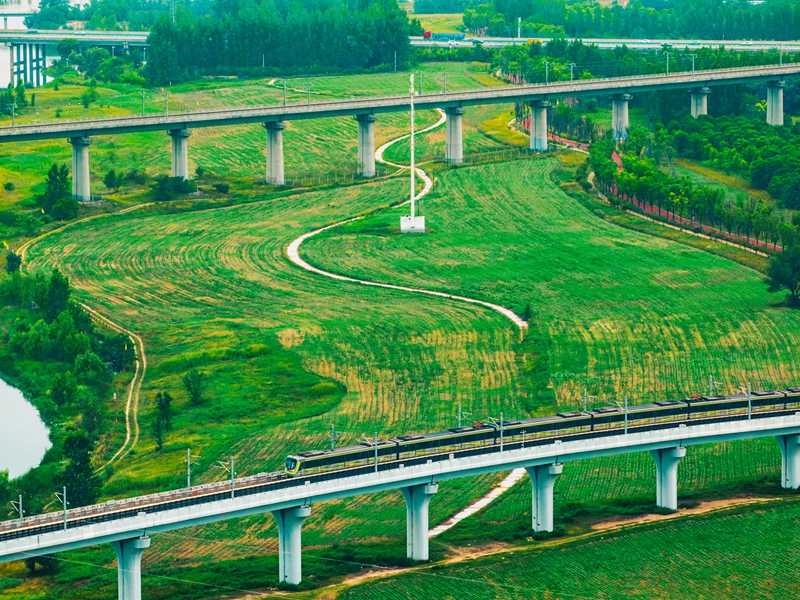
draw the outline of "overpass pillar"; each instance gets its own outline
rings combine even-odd
[[[279,533],[279,581],[295,585],[300,583],[302,578],[301,561],[301,529],[303,521],[310,515],[311,510],[310,506],[300,506],[272,511],[278,525]]]
[[[612,126],[615,142],[625,141],[628,137],[629,121],[628,105],[629,101],[633,97],[629,94],[614,94],[612,98]]]
[[[668,448],[650,451],[655,461],[657,470],[657,506],[673,510],[677,510],[677,470],[680,459],[684,457],[686,453],[686,447],[679,447],[675,448]]]
[[[542,100],[531,103],[530,149],[539,152],[546,152],[548,149],[547,126],[547,110],[550,106],[550,102],[546,100]]]
[[[708,113],[707,104],[708,96],[711,92],[710,88],[706,87],[698,87],[700,88],[695,88],[690,91],[690,102],[691,116],[697,118],[701,115],[707,115]]]
[[[554,525],[553,492],[555,480],[563,472],[563,464],[556,463],[526,467],[532,483],[532,527],[535,532],[552,532]]]
[[[189,179],[188,158],[188,138],[191,132],[186,128],[168,130],[168,133],[172,140],[171,149],[171,177],[179,177],[184,180]]]
[[[90,186],[89,157],[89,146],[92,140],[87,136],[69,137],[69,141],[72,146],[72,193],[74,198],[79,201],[91,201]]]
[[[406,502],[407,510],[407,557],[413,560],[428,560],[429,556],[428,536],[429,530],[429,505],[431,498],[438,490],[438,484],[423,484],[400,488]]]
[[[375,135],[374,137],[376,116],[368,113],[355,116],[358,123],[358,167],[360,175],[367,178],[376,176],[375,155]]]
[[[150,546],[150,539],[147,535],[137,538],[122,540],[112,543],[118,559],[118,600],[141,600],[141,565],[143,552]]]
[[[800,435],[784,435],[776,437],[780,447],[782,455],[782,477],[781,484],[783,488],[790,489],[796,489],[800,488]]]
[[[462,128],[464,109],[460,107],[453,107],[445,109],[446,117],[446,163],[463,163],[463,133]]]
[[[285,124],[281,121],[264,123],[267,133],[266,181],[266,182],[273,185],[285,185],[284,174],[283,145],[282,133],[285,128]]]
[[[786,85],[784,81],[767,82],[767,123],[776,126],[784,124],[783,95],[783,91]]]

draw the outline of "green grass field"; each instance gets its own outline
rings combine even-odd
[[[800,503],[786,502],[761,508],[737,510],[727,513],[661,523],[617,533],[600,534],[569,544],[510,552],[369,582],[345,591],[337,596],[343,600],[403,600],[435,598],[472,600],[518,598],[633,598],[640,599],[663,598],[769,598],[792,597],[796,594],[794,574],[799,555],[795,552],[796,528],[786,525],[800,518]]]

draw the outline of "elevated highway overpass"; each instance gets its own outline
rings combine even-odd
[[[414,560],[428,559],[428,505],[438,489],[437,481],[525,467],[532,480],[532,527],[534,531],[553,531],[553,485],[565,462],[632,452],[650,452],[656,464],[658,507],[677,509],[677,471],[679,462],[691,445],[763,437],[776,437],[782,453],[782,487],[795,489],[800,487],[800,416],[794,401],[764,413],[733,414],[680,421],[654,423],[629,429],[626,416],[625,427],[579,432],[567,430],[544,437],[511,437],[496,444],[442,451],[385,462],[370,464],[331,472],[301,473],[295,477],[274,473],[88,507],[0,524],[0,563],[111,542],[118,554],[119,600],[141,600],[141,558],[153,534],[240,517],[270,512],[275,516],[279,531],[279,579],[293,585],[301,581],[301,526],[315,502],[389,490],[401,490],[407,505],[407,555]]]
[[[358,121],[360,169],[362,176],[369,177],[375,174],[374,155],[363,150],[374,146],[374,130],[377,114],[409,111],[411,99],[407,96],[386,96],[361,99],[299,104],[187,112],[176,114],[77,121],[60,121],[0,128],[0,143],[9,143],[64,138],[69,140],[73,149],[73,195],[80,200],[91,199],[89,176],[89,147],[92,136],[111,135],[163,130],[168,132],[172,140],[172,176],[188,178],[188,139],[191,129],[260,123],[267,129],[267,151],[266,182],[275,185],[284,185],[282,130],[286,121],[351,116]],[[714,86],[762,82],[767,84],[767,121],[774,125],[783,125],[783,89],[785,79],[800,76],[800,63],[779,66],[764,66],[657,75],[584,80],[538,85],[510,86],[452,93],[423,94],[414,99],[417,109],[443,109],[447,115],[447,161],[457,163],[463,161],[462,120],[465,108],[478,105],[521,102],[531,105],[532,117],[530,148],[536,151],[547,151],[547,110],[552,99],[605,95],[613,96],[613,128],[616,139],[625,139],[628,127],[628,103],[633,93],[686,89],[691,92],[692,115],[697,116],[707,113],[707,97]]]

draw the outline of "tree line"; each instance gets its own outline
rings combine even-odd
[[[523,36],[562,34],[579,37],[594,37],[714,39],[761,39],[790,40],[800,38],[800,7],[797,0],[773,0],[761,3],[739,2],[727,2],[723,0],[674,0],[668,3],[631,1],[624,7],[615,3],[609,7],[590,1],[545,0],[493,0],[466,9],[463,18],[465,26],[472,30],[481,30],[492,36],[516,35],[518,17],[522,19]]]

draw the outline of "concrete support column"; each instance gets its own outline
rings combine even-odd
[[[463,133],[462,126],[464,109],[460,107],[453,107],[445,109],[446,117],[446,162],[451,163],[463,163]]]
[[[553,492],[555,480],[563,472],[563,465],[559,463],[526,467],[532,483],[532,527],[534,532],[552,532],[554,527]]]
[[[266,183],[276,185],[284,185],[284,169],[282,132],[285,128],[285,124],[281,121],[269,122],[264,125],[267,131]]]
[[[550,105],[550,101],[542,100],[531,103],[530,149],[539,152],[544,152],[548,149],[547,126],[547,110]]]
[[[657,470],[657,506],[673,510],[677,510],[677,470],[680,459],[684,457],[686,453],[686,447],[676,447],[650,451],[655,461]]]
[[[413,560],[428,560],[429,556],[428,536],[429,530],[429,505],[432,495],[438,491],[438,484],[423,484],[401,488],[407,507],[407,557]]]
[[[612,127],[614,134],[614,140],[618,142],[627,140],[628,135],[629,123],[628,102],[633,97],[629,94],[615,94],[612,98]]]
[[[376,116],[369,114],[355,116],[358,123],[358,166],[359,172],[362,177],[374,177],[376,174],[375,157],[375,140],[374,136]]]
[[[707,104],[708,96],[711,92],[710,88],[706,87],[702,87],[698,88],[695,88],[690,91],[690,108],[692,117],[696,118],[702,115],[707,115],[708,113]]]
[[[143,537],[123,540],[111,543],[116,553],[118,561],[118,600],[141,600],[141,563],[144,550],[150,546],[150,537]]]
[[[300,583],[302,578],[301,559],[302,546],[301,541],[301,529],[303,521],[309,516],[311,511],[310,506],[302,506],[278,510],[272,513],[276,519],[279,531],[279,581],[295,585]]]
[[[88,137],[80,136],[69,138],[69,141],[72,146],[72,193],[74,198],[79,201],[91,201],[90,186],[89,157],[89,146],[92,140]]]
[[[179,177],[186,181],[189,177],[188,158],[188,138],[191,134],[188,128],[177,129],[169,130],[168,133],[172,140],[171,149],[171,173],[172,177]]]
[[[783,91],[786,85],[784,81],[775,81],[767,83],[767,123],[776,126],[784,124],[783,95]]]
[[[782,453],[782,473],[781,484],[783,488],[790,489],[798,489],[800,486],[800,435],[783,435],[776,437]]]

